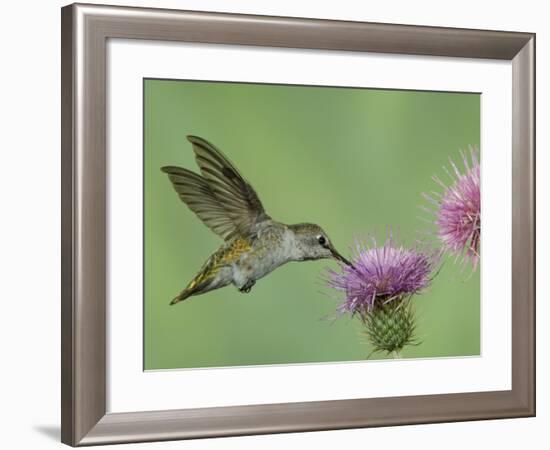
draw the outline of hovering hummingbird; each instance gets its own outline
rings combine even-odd
[[[350,262],[336,251],[327,235],[319,225],[308,223],[288,225],[276,221],[266,214],[261,202],[253,188],[242,176],[234,165],[219,149],[200,137],[188,136],[194,151],[201,175],[180,167],[168,166],[161,168],[168,176],[180,198],[207,226],[226,241],[211,255],[194,278],[169,304],[175,304],[190,297],[233,284],[243,293],[248,293],[258,280],[287,262],[334,258],[351,266]]]

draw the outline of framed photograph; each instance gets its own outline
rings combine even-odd
[[[62,8],[62,442],[73,446],[534,416],[535,412],[535,71],[535,35],[526,33],[76,4]]]

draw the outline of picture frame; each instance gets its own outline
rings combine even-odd
[[[61,368],[62,442],[74,446],[338,429],[535,416],[535,34],[528,33],[278,17],[80,4],[62,7],[62,131],[62,249]],[[107,250],[107,126],[106,45],[110,38],[227,44],[451,57],[476,58],[512,61],[512,156],[512,390],[501,391],[337,400],[118,413],[107,413],[107,307],[106,288],[108,281]]]

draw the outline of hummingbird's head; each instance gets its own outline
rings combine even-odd
[[[333,258],[353,267],[350,261],[343,257],[335,248],[332,244],[328,236],[321,227],[315,224],[305,223],[288,226],[294,233],[296,243],[295,247],[296,255],[296,260],[300,261]]]

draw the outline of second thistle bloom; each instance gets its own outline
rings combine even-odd
[[[430,195],[424,194],[425,198],[436,207],[436,211],[428,211],[436,215],[435,224],[437,228],[436,234],[446,250],[458,257],[463,256],[464,260],[470,260],[475,270],[478,264],[481,233],[481,217],[480,178],[480,166],[475,149],[470,149],[471,163],[465,154],[461,152],[464,168],[461,172],[451,159],[450,161],[451,171],[444,169],[452,181],[447,185],[437,177],[433,179],[444,189],[442,194],[434,192]]]

